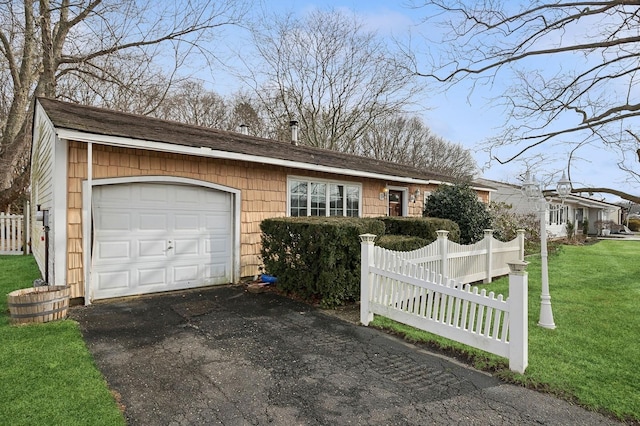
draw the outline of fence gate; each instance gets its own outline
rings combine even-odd
[[[365,234],[361,237],[361,323],[366,326],[373,320],[374,313],[391,319],[509,359],[509,369],[523,374],[528,364],[528,330],[527,326],[528,310],[526,262],[517,260],[509,264],[509,296],[506,301],[501,294],[496,298],[492,291],[487,295],[485,289],[479,294],[477,287],[471,290],[471,286],[449,278],[409,261],[398,253],[374,246],[375,235]]]
[[[4,255],[9,254],[26,254],[27,246],[26,242],[27,238],[27,231],[25,231],[25,221],[23,215],[4,213],[0,213],[0,254]]]

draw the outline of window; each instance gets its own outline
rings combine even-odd
[[[346,186],[347,194],[346,212],[346,216],[355,217],[359,217],[360,195],[360,191],[359,187],[350,186]]]
[[[330,216],[344,216],[344,186],[342,185],[330,184]]]
[[[568,206],[550,205],[549,215],[549,219],[548,223],[552,225],[561,225],[565,223],[568,216]]]
[[[360,204],[361,186],[356,184],[350,184],[317,180],[309,181],[299,178],[290,178],[288,187],[289,211],[289,216],[345,216],[360,217]]]
[[[307,182],[291,182],[289,187],[290,191],[290,216],[307,216]]]
[[[312,182],[310,186],[311,188],[311,197],[310,216],[326,216],[326,208],[327,202],[326,191],[327,185],[324,183],[314,183]]]

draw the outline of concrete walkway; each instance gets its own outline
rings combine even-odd
[[[270,293],[250,294],[237,285],[197,291],[146,297],[73,308],[70,316],[79,321],[88,346],[112,390],[120,396],[128,423],[134,425],[431,425],[613,425],[617,422],[550,396],[510,385],[444,357],[430,353],[376,330],[359,326],[325,314],[306,305]]]

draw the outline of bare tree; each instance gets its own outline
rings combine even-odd
[[[242,125],[247,126],[247,133],[256,136],[268,137],[267,128],[264,117],[261,114],[259,102],[247,93],[239,92],[233,95],[231,102],[233,108],[230,113],[228,127],[229,130],[237,130]]]
[[[201,82],[196,80],[189,80],[178,85],[167,94],[162,103],[151,115],[163,119],[172,120],[195,125],[223,129],[227,128],[229,109],[224,98],[214,92],[206,90]]]
[[[0,77],[4,78],[0,86],[0,108],[5,118],[0,123],[0,206],[5,206],[25,188],[28,182],[29,124],[35,96],[60,97],[62,90],[68,99],[92,99],[102,105],[122,107],[127,104],[126,93],[139,92],[148,89],[151,64],[158,61],[175,64],[175,69],[183,64],[191,53],[197,53],[211,61],[212,53],[203,49],[204,43],[210,41],[216,28],[238,22],[247,7],[242,1],[191,0],[169,5],[163,2],[114,0],[80,0],[73,2],[66,0],[0,1]],[[138,112],[147,113],[156,108],[167,89],[168,85],[153,96],[144,98],[151,103]],[[174,80],[170,77],[161,81],[169,84]],[[109,91],[104,87],[119,88]]]
[[[288,124],[291,119],[299,120],[301,143],[341,151],[355,150],[354,143],[375,120],[399,111],[409,104],[418,89],[413,75],[407,71],[408,63],[401,63],[401,55],[393,51],[374,32],[366,31],[358,19],[333,10],[326,11],[314,10],[301,20],[290,17],[265,19],[261,28],[255,29],[253,35],[260,65],[248,64],[250,75],[246,80],[252,84],[272,122],[279,124],[272,130],[275,137],[289,137]]]
[[[466,181],[472,178],[477,171],[477,166],[470,152],[459,145],[448,141],[432,133],[419,117],[406,117],[399,114],[378,120],[366,130],[358,141],[359,152],[363,155],[381,160],[392,161],[448,176],[454,177],[462,181]]]
[[[211,90],[207,90],[201,81],[192,79],[175,84],[163,97],[162,101],[156,109],[149,114],[157,118],[177,121],[183,123],[236,132],[241,131],[240,127],[244,125],[248,134],[264,137],[268,136],[258,102],[247,93],[239,92],[224,97]],[[158,87],[151,91],[151,98],[157,97]]]
[[[118,59],[110,57],[101,58],[101,62],[98,69],[93,64],[82,68],[92,68],[92,70],[85,69],[81,72],[73,71],[57,79],[56,84],[57,99],[88,105],[92,105],[127,112],[142,114],[154,114],[160,105],[166,102],[166,98],[171,91],[185,81],[176,77],[159,66],[146,62],[142,62],[131,56],[120,54]]]
[[[636,0],[523,2],[519,4],[494,0],[472,2],[455,0],[416,1],[425,12],[427,24],[444,24],[445,32],[438,32],[443,27],[432,25],[432,34],[439,34],[444,50],[442,55],[434,57],[431,69],[417,69],[418,74],[451,85],[467,80],[473,87],[513,81],[500,97],[505,113],[505,123],[500,134],[488,141],[487,148],[494,160],[505,163],[524,157],[552,144],[565,144],[570,174],[572,164],[580,160],[579,153],[583,147],[594,144],[618,152],[620,168],[629,172],[630,181],[640,183],[640,174],[636,152],[640,145],[638,122],[640,115],[639,85],[640,57],[640,2]],[[609,188],[574,188],[574,192],[601,192],[615,194],[638,203],[638,197]]]

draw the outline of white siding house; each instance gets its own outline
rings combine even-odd
[[[52,285],[64,285],[65,279],[64,274],[55,274],[54,261],[57,257],[57,265],[60,271],[65,271],[66,259],[64,255],[66,248],[66,175],[67,171],[66,154],[66,142],[57,138],[53,124],[45,114],[41,113],[42,107],[36,103],[36,111],[33,129],[33,146],[31,156],[31,211],[24,214],[31,214],[30,220],[31,226],[31,249],[43,277]],[[37,220],[36,215],[38,211],[43,213],[40,219],[44,219],[45,211],[50,223],[49,232],[45,233],[45,225],[43,220]],[[60,255],[54,256],[57,249]],[[57,216],[60,220],[52,220]],[[45,249],[48,245],[48,254]]]
[[[566,236],[566,228],[567,220],[575,221],[576,225],[576,231],[581,232],[581,225],[585,219],[589,221],[589,235],[601,234],[601,230],[597,225],[602,221],[612,221],[616,224],[620,224],[620,206],[609,203],[571,194],[563,202],[557,195],[547,197],[548,204],[545,213],[548,235],[552,238],[558,238]],[[513,212],[519,214],[536,213],[536,205],[525,197],[520,186],[507,183],[484,179],[477,179],[478,182],[496,189],[492,194],[492,202],[503,202],[512,206]]]

